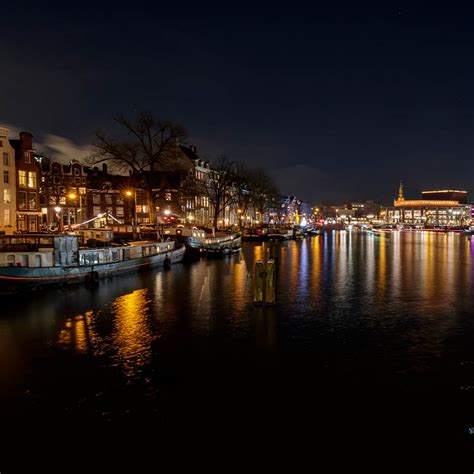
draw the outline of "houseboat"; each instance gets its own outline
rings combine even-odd
[[[294,237],[293,229],[281,228],[273,228],[275,229],[270,229],[268,232],[268,239],[271,240],[279,240],[281,241],[293,239]]]
[[[258,227],[254,228],[246,228],[243,233],[242,240],[247,241],[257,241],[257,242],[261,241],[266,240],[268,232],[268,229],[264,227]]]
[[[216,233],[216,236],[207,236],[205,241],[204,248],[208,256],[222,256],[231,254],[240,251],[241,247],[241,235],[238,233],[233,233],[229,234],[223,233]]]
[[[164,236],[169,237],[181,244],[185,245],[189,255],[199,256],[226,255],[240,250],[241,246],[241,236],[237,233],[216,232],[215,234],[207,233],[202,229],[195,227],[187,227],[183,225],[176,225],[178,226],[165,228],[163,232]]]
[[[96,283],[103,278],[120,274],[145,270],[161,266],[167,266],[182,261],[185,250],[184,246],[176,246],[175,242],[161,242],[145,241],[131,242],[127,245],[86,248],[80,246],[80,236],[72,235],[32,234],[0,235],[0,295],[12,294],[24,291],[85,282]]]

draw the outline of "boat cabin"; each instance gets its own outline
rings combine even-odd
[[[0,267],[14,266],[27,267],[49,267],[61,265],[75,265],[78,261],[78,255],[79,245],[77,236],[63,235],[39,234],[20,234],[16,235],[0,236]]]
[[[164,228],[163,233],[165,235],[173,236],[194,237],[200,239],[205,239],[205,231],[196,227],[187,227],[179,225],[175,227],[170,227]]]

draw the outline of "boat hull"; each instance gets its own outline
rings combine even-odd
[[[127,273],[131,273],[170,265],[182,261],[185,251],[185,246],[177,249],[151,256],[102,264],[59,267],[41,267],[37,268],[23,267],[6,267],[0,268],[0,295],[15,294],[28,291],[34,291],[50,287],[54,287],[86,283],[96,283],[101,279]]]
[[[231,239],[223,241],[207,243],[203,246],[207,256],[222,256],[229,255],[236,252],[240,251],[241,247],[241,240],[242,240],[240,236],[236,236]]]
[[[286,234],[281,234],[275,233],[277,234],[268,234],[268,240],[284,241],[293,239],[294,237],[292,233]]]

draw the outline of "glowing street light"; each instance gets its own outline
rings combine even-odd
[[[137,225],[137,205],[136,194],[136,190],[127,190],[126,189],[125,194],[128,198],[133,197],[134,201],[133,220],[133,225]]]

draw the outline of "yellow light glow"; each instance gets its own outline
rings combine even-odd
[[[71,199],[72,200],[76,198],[77,197],[75,193],[74,192],[70,192],[68,196],[70,200]]]
[[[450,193],[448,192],[457,193],[462,193],[467,194],[467,191],[459,190],[452,190],[448,189],[450,190],[438,190],[426,191],[422,191],[422,194],[435,193]]]
[[[131,197],[133,194],[133,192],[129,190],[128,190],[125,192],[126,196],[127,196]]]
[[[458,206],[460,201],[446,200],[395,200],[394,203],[395,207],[400,207],[421,206]]]

